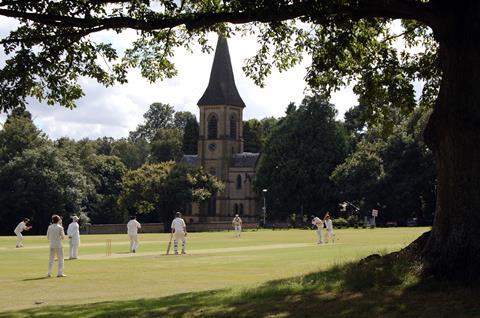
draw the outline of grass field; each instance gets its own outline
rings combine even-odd
[[[140,250],[135,254],[128,253],[127,235],[83,235],[79,260],[65,261],[66,278],[46,278],[48,245],[45,237],[25,236],[24,248],[14,249],[15,237],[0,237],[0,318],[23,317],[319,317],[480,317],[480,295],[478,291],[439,282],[419,282],[415,275],[410,275],[411,264],[400,259],[384,258],[375,259],[366,266],[360,266],[356,261],[374,253],[384,254],[401,249],[428,229],[426,228],[392,228],[388,229],[356,229],[336,230],[336,244],[317,245],[315,232],[304,230],[272,231],[268,230],[245,232],[240,239],[235,239],[232,232],[190,233],[188,238],[187,255],[164,255],[168,240],[168,234],[142,234]],[[112,256],[106,256],[105,239],[112,239]]]

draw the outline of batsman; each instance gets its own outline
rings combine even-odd
[[[181,240],[182,242],[182,249],[181,253],[186,255],[186,239],[187,233],[185,221],[181,218],[181,214],[180,212],[176,212],[176,216],[171,225],[173,240],[174,238],[174,250],[175,254],[178,254],[178,241]]]

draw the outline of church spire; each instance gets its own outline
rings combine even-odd
[[[235,83],[228,47],[227,41],[224,37],[219,36],[216,48],[214,59],[212,66],[208,87],[198,102],[198,106],[213,105],[227,105],[245,107],[245,105],[237,90]]]

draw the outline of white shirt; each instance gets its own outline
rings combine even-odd
[[[27,229],[28,228],[25,222],[23,221],[21,222],[17,225],[17,226],[14,231],[14,233],[18,233],[18,234]]]
[[[312,224],[317,226],[318,227],[316,228],[321,230],[323,227],[323,222],[320,218],[316,217],[312,220]]]
[[[71,239],[71,243],[74,244],[78,244],[80,243],[80,239],[79,226],[78,222],[74,221],[68,225],[67,234]]]
[[[242,225],[242,221],[240,217],[235,217],[232,222],[235,226],[240,226]]]
[[[183,232],[186,225],[183,219],[179,217],[177,217],[172,221],[171,228],[175,230],[176,233]]]
[[[326,228],[328,230],[333,230],[333,223],[331,219],[327,219],[323,222],[325,222]]]
[[[57,224],[51,224],[48,228],[47,233],[47,237],[50,242],[50,248],[62,248],[62,241],[65,235],[64,233],[64,229],[61,225]]]
[[[137,235],[138,233],[138,229],[141,228],[141,225],[137,220],[133,219],[127,223],[127,231],[128,235]]]

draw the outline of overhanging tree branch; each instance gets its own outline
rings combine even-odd
[[[298,18],[304,18],[313,20],[320,24],[322,20],[340,18],[358,19],[369,18],[414,19],[430,25],[434,20],[434,14],[428,4],[410,0],[358,0],[350,3],[334,5],[316,1],[300,1],[287,5],[270,6],[268,5],[248,7],[244,9],[225,6],[214,12],[205,12],[199,11],[191,13],[181,13],[169,15],[151,11],[147,14],[143,14],[143,18],[134,18],[126,16],[115,16],[111,17],[101,16],[83,17],[46,13],[38,13],[12,9],[0,8],[0,15],[8,17],[23,19],[49,26],[62,28],[67,27],[88,28],[101,27],[101,29],[133,29],[147,31],[177,27],[183,25],[189,30],[207,28],[219,23],[243,24],[253,22],[267,22],[288,20]],[[89,2],[98,5],[109,3],[123,3],[127,1],[117,1],[97,0]],[[0,3],[0,6],[6,6],[10,1]]]

